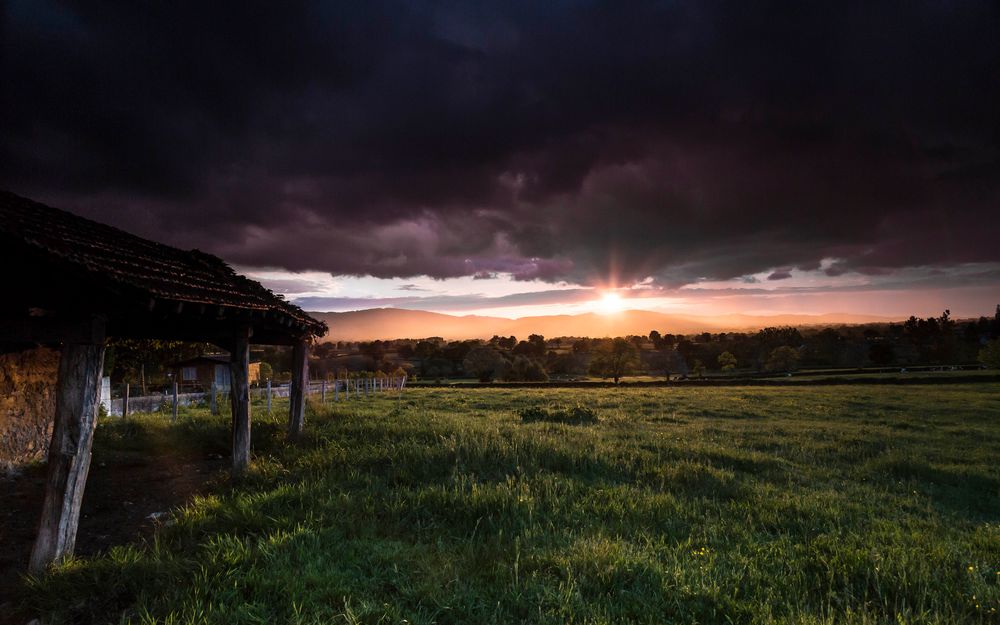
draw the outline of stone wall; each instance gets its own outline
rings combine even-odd
[[[8,471],[20,464],[44,458],[50,441],[55,407],[55,396],[59,357],[58,351],[46,348],[39,348],[18,352],[0,354],[0,471]]]

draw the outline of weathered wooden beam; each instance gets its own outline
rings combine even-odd
[[[308,360],[309,344],[307,340],[299,340],[293,345],[292,364],[292,378],[289,399],[289,418],[287,436],[289,440],[295,440],[301,435],[304,427],[304,422],[306,387],[308,383]]]
[[[230,393],[232,412],[232,428],[233,444],[232,471],[234,478],[242,475],[248,467],[250,453],[251,431],[251,417],[249,380],[250,328],[245,327],[240,329],[234,339],[230,357],[231,388]]]
[[[49,452],[45,494],[38,533],[30,558],[29,573],[42,574],[49,565],[59,561],[73,553],[84,491],[90,464],[93,435],[97,420],[97,406],[100,389],[104,354],[104,341],[102,336],[99,341],[69,342],[63,344],[58,372],[54,428]],[[95,321],[87,324],[91,336],[100,335],[103,330],[103,321]]]

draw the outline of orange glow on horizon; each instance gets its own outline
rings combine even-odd
[[[615,292],[605,292],[598,304],[599,311],[603,314],[613,314],[621,312],[624,308],[625,304],[623,300],[619,294]]]

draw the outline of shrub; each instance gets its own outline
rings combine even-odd
[[[569,409],[549,409],[538,407],[530,407],[519,411],[523,423],[544,422],[560,423],[572,425],[585,425],[596,424],[599,420],[595,412],[587,407],[577,406]]]

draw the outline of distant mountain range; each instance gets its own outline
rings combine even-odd
[[[522,340],[531,334],[540,334],[549,338],[562,336],[597,337],[635,335],[647,335],[651,330],[675,334],[691,334],[705,332],[748,331],[770,326],[816,326],[888,322],[896,319],[888,317],[835,313],[820,315],[782,315],[760,316],[737,314],[710,316],[677,315],[640,310],[629,310],[611,314],[586,313],[573,315],[534,316],[515,319],[470,315],[460,316],[425,311],[388,308],[376,308],[346,312],[309,312],[314,317],[324,321],[329,325],[328,340],[360,341],[364,340],[439,337],[450,340],[489,338],[494,335],[515,336]]]

